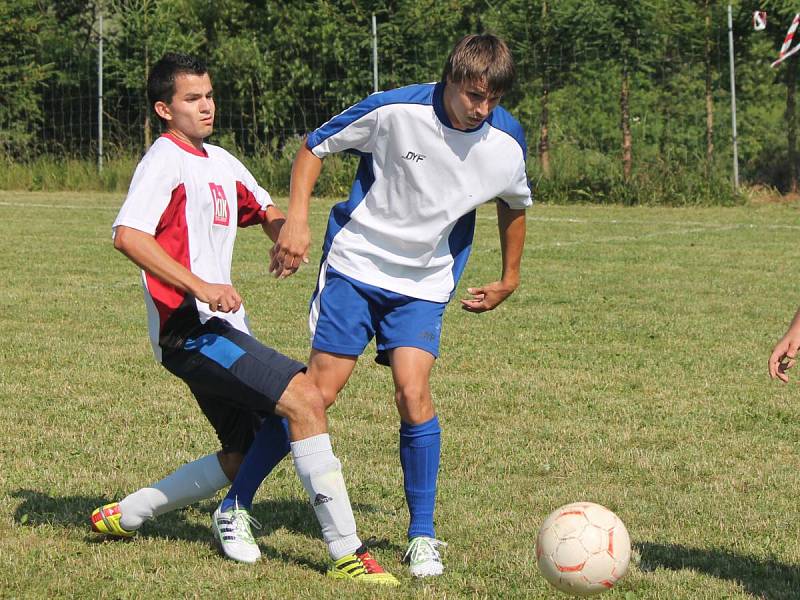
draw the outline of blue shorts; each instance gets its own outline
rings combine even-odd
[[[389,365],[388,350],[400,347],[420,348],[438,358],[442,319],[447,303],[434,302],[411,297],[360,282],[344,275],[323,263],[324,272],[320,272],[318,285],[311,300],[309,322],[312,338],[312,348],[319,351],[351,356],[360,356],[370,341],[375,337],[378,354],[375,360],[380,364]]]

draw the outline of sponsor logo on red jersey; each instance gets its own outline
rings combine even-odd
[[[214,215],[213,224],[226,226],[229,225],[229,214],[228,203],[222,186],[214,183],[209,183],[214,210]]]

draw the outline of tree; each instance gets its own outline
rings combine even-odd
[[[37,132],[42,120],[42,112],[40,104],[41,86],[53,70],[53,64],[42,60],[41,52],[43,37],[48,19],[35,0],[20,0],[15,2],[0,2],[0,154],[18,158],[27,156],[31,146],[37,138]]]
[[[110,44],[107,59],[109,88],[127,92],[115,98],[119,102],[132,102],[132,109],[141,115],[142,133],[145,148],[149,147],[152,141],[150,118],[150,108],[146,106],[146,80],[150,68],[166,51],[177,51],[204,54],[204,30],[196,12],[197,3],[186,0],[173,0],[168,2],[155,0],[118,0],[108,6],[108,36],[115,41]]]

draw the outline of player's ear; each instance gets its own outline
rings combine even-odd
[[[162,101],[157,101],[154,105],[154,109],[156,113],[160,118],[168,121],[172,119],[171,112],[168,105]]]

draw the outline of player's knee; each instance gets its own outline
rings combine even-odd
[[[425,403],[430,400],[430,395],[428,386],[421,383],[411,383],[396,387],[395,394],[395,400],[398,406],[411,406]]]
[[[408,384],[397,388],[395,392],[395,401],[399,412],[403,420],[410,424],[418,424],[426,421],[433,417],[434,411],[432,400],[428,386],[423,384]]]
[[[319,389],[322,395],[325,411],[326,410],[331,407],[335,402],[337,398],[337,391],[323,386]]]
[[[237,452],[231,452],[219,451],[217,455],[221,468],[226,477],[231,481],[233,481],[238,473],[240,466],[244,458],[244,454]]]
[[[298,374],[292,381],[278,404],[279,407],[290,423],[305,424],[325,423],[325,400],[321,391],[304,375]]]
[[[330,378],[320,378],[319,373],[314,374],[310,373],[308,376],[308,380],[316,386],[322,394],[324,403],[326,409],[334,404],[341,388],[336,385],[331,383]]]

